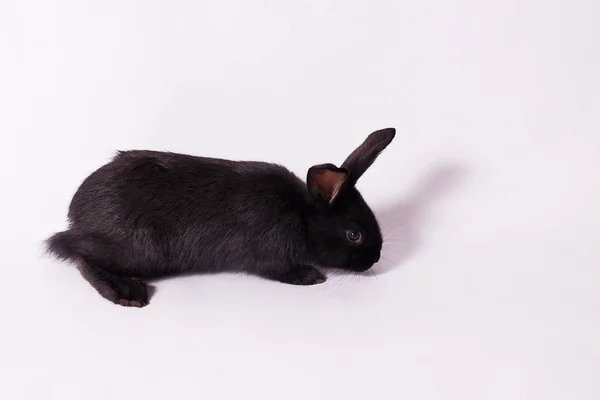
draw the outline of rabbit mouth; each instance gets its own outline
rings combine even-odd
[[[360,272],[364,272],[368,270],[374,265],[376,261],[368,260],[370,261],[364,260],[359,262],[353,263],[350,267],[353,271]]]
[[[351,263],[350,268],[358,272],[362,272],[366,271],[379,261],[380,257],[380,251],[374,255],[365,255],[358,257],[354,258],[353,262]]]

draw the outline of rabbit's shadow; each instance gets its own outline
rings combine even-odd
[[[419,249],[420,241],[420,231],[424,228],[425,220],[428,210],[432,208],[434,204],[456,187],[465,174],[464,168],[457,164],[442,164],[428,170],[411,191],[407,197],[381,207],[374,207],[374,212],[380,225],[384,241],[381,259],[371,270],[357,274],[366,276],[384,274],[400,266]],[[336,270],[334,274],[339,275],[352,273],[344,270]]]

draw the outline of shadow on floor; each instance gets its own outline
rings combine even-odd
[[[419,181],[409,194],[407,198],[401,199],[394,203],[373,210],[380,224],[384,240],[382,259],[373,269],[375,274],[383,274],[401,266],[406,260],[418,250],[420,242],[420,235],[427,212],[439,201],[457,187],[466,174],[465,169],[457,164],[443,164],[430,169]]]

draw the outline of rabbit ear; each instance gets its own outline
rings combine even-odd
[[[309,192],[315,199],[324,201],[328,204],[332,204],[332,203],[342,190],[349,174],[345,169],[338,168],[332,164],[322,164],[320,165],[315,165],[308,170],[307,179],[307,185]]]
[[[340,167],[347,170],[349,174],[349,184],[354,185],[357,181],[372,164],[379,155],[391,142],[394,139],[396,131],[394,128],[386,128],[371,133],[364,142],[349,155]]]

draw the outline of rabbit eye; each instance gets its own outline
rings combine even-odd
[[[361,233],[357,231],[353,230],[349,230],[348,232],[347,230],[347,237],[349,241],[355,242],[359,241],[361,238]]]

